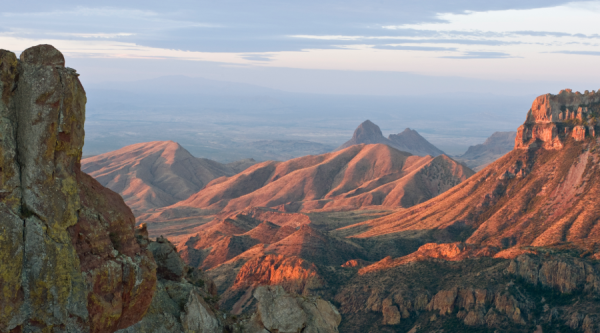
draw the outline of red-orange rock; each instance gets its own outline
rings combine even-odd
[[[532,106],[527,115],[526,121],[518,130],[515,142],[515,148],[525,148],[534,147],[539,145],[547,149],[561,149],[568,138],[570,133],[573,132],[573,137],[577,141],[582,141],[586,135],[586,128],[582,125],[587,125],[588,119],[590,124],[589,135],[595,136],[595,127],[594,118],[599,115],[598,103],[600,103],[600,94],[589,94],[573,93],[571,89],[566,89],[555,95],[551,94],[547,94],[537,97],[532,104]]]

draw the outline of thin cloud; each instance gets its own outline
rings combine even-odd
[[[402,43],[421,43],[444,44],[482,45],[492,45],[496,46],[521,44],[523,42],[517,41],[506,41],[491,39],[471,39],[449,38],[432,38],[418,38],[412,39],[405,36],[355,36],[325,35],[321,36],[315,35],[294,35],[288,37],[295,38],[321,40],[327,40],[339,42],[344,42],[379,41],[385,42],[388,41],[396,41]]]
[[[137,34],[133,33],[48,33],[49,35],[69,37],[90,38],[97,38],[110,39],[122,37],[127,37],[134,36]]]
[[[490,59],[511,58],[515,58],[509,54],[502,52],[467,52],[462,55],[456,56],[445,56],[440,58],[461,59]]]
[[[272,61],[272,59],[271,57],[267,55],[253,54],[245,54],[241,55],[241,57],[246,60],[254,61],[258,61],[265,62]]]
[[[600,56],[600,51],[558,51],[554,52],[551,53],[567,54],[578,55],[583,55]]]
[[[420,46],[395,45],[377,45],[372,47],[375,49],[394,50],[418,51],[457,51],[457,49],[455,48],[440,47]]]

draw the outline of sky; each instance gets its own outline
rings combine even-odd
[[[294,92],[346,94],[393,95],[442,93],[487,93],[517,95],[556,93],[563,88],[578,90],[595,90],[600,88],[600,1],[521,0],[491,1],[469,0],[410,0],[319,0],[291,1],[262,0],[178,1],[76,1],[72,0],[44,1],[21,0],[3,4],[0,14],[0,47],[18,53],[34,44],[52,44],[65,54],[68,66],[78,69],[84,83],[148,79],[166,75],[181,75],[247,83]]]

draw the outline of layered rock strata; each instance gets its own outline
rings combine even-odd
[[[537,97],[528,113],[525,123],[519,127],[515,141],[515,149],[521,149],[540,146],[547,149],[559,149],[563,148],[566,140],[571,137],[577,141],[582,141],[587,136],[596,137],[597,118],[600,114],[600,92],[590,91],[572,93],[572,89],[564,89],[558,95],[548,94]]]
[[[142,318],[150,303],[156,284],[155,265],[151,254],[139,246],[134,236],[134,218],[130,210],[116,193],[106,189],[93,179],[80,171],[80,162],[83,143],[86,95],[75,70],[66,67],[63,55],[51,45],[40,45],[23,51],[19,60],[12,52],[0,50],[0,294],[0,332],[31,332],[44,331],[67,332],[110,332],[133,325]]]

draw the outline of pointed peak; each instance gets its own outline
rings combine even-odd
[[[359,125],[358,126],[354,132],[355,136],[359,131],[361,133],[359,134],[365,133],[369,133],[378,134],[382,136],[381,129],[376,124],[371,121],[367,119],[367,120],[364,121]]]
[[[380,127],[369,120],[366,120],[358,126],[354,133],[353,137],[355,138],[368,137],[375,136],[379,136],[383,137]]]

